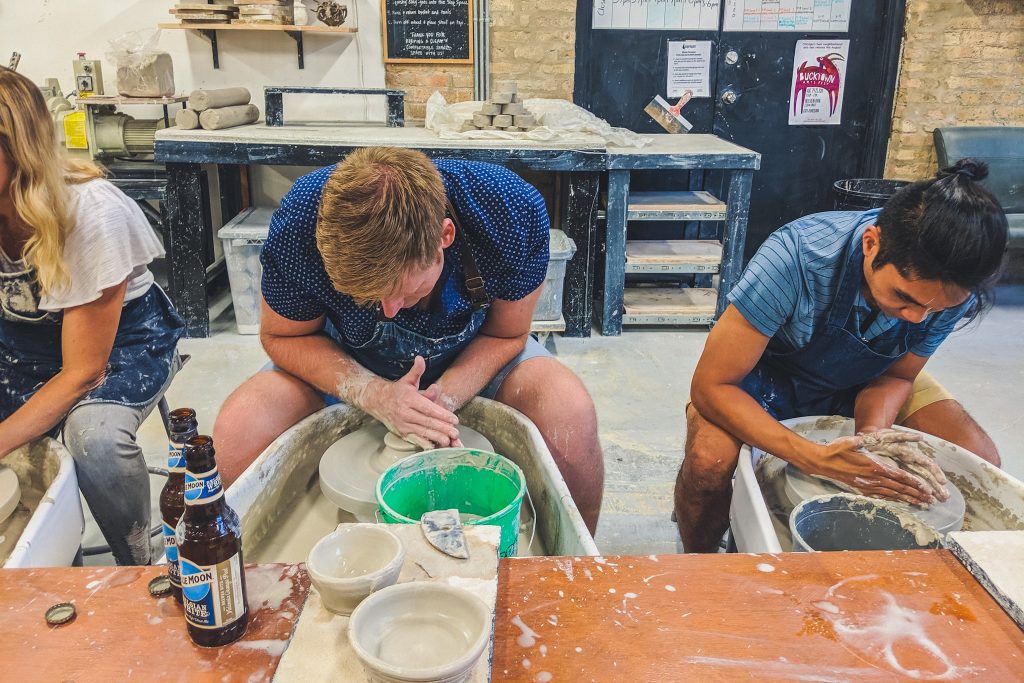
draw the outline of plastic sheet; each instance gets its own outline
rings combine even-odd
[[[478,101],[459,102],[449,105],[439,91],[434,93],[427,101],[425,127],[445,139],[512,140],[553,141],[569,143],[593,144],[596,137],[611,145],[627,147],[643,147],[653,140],[624,128],[614,127],[583,108],[565,100],[535,98],[524,100],[525,109],[536,117],[538,125],[529,131],[509,132],[502,130],[477,130],[461,131],[462,126],[485,103]]]
[[[120,95],[131,97],[166,97],[174,95],[175,90],[172,60],[170,54],[157,48],[160,31],[133,31],[121,35],[111,40],[109,44],[110,49],[105,57],[116,66],[117,89]]]

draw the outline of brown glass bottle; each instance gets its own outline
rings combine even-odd
[[[212,437],[199,435],[185,443],[186,466],[184,492],[185,508],[177,541],[187,630],[194,643],[206,647],[214,647],[230,643],[243,635],[247,627],[248,615],[242,555],[240,524],[237,515],[226,503],[220,476],[216,466]]]
[[[185,469],[184,444],[199,433],[195,410],[188,408],[179,408],[169,413],[169,431],[168,478],[161,492],[159,503],[162,521],[165,552],[172,593],[179,603],[183,602],[180,581],[180,572],[176,539],[176,529],[185,509],[184,496],[184,481]]]

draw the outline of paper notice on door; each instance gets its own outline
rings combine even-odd
[[[687,89],[692,92],[693,97],[710,97],[711,41],[668,41],[667,95],[670,99],[680,97]]]
[[[813,32],[848,32],[851,0],[725,0],[725,9],[723,25],[723,31],[786,31]]]
[[[843,99],[846,88],[846,67],[850,40],[801,40],[796,43],[789,107],[789,125],[840,125]]]

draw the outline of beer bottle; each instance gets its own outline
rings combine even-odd
[[[184,443],[198,434],[196,414],[192,408],[180,408],[169,413],[170,429],[168,464],[168,478],[161,492],[159,503],[162,521],[164,546],[172,592],[176,600],[181,604],[182,600],[178,554],[176,542],[176,529],[184,511],[184,482],[185,468]]]
[[[216,467],[214,443],[210,436],[199,435],[185,443],[186,467],[184,489],[185,508],[177,541],[187,630],[194,643],[206,647],[222,646],[239,638],[246,631],[248,616],[239,519],[236,514],[226,503],[221,478]]]

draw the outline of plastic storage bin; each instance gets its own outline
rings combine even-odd
[[[260,301],[262,270],[260,252],[267,238],[273,208],[252,208],[243,211],[218,231],[218,236],[222,241],[226,262],[238,334],[258,334],[260,319]]]
[[[550,253],[548,267],[543,288],[535,309],[533,320],[542,321],[558,321],[562,314],[562,304],[566,263],[572,258],[576,251],[576,246],[573,240],[562,231],[552,229],[550,233],[549,249]]]

